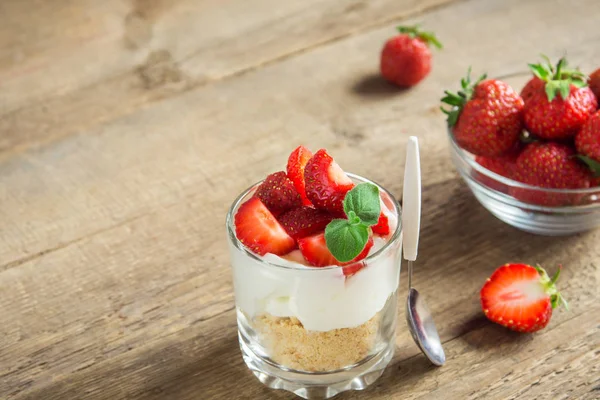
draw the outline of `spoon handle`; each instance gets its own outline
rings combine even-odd
[[[411,136],[407,144],[403,191],[402,221],[404,258],[410,261],[416,260],[418,249],[421,211],[421,183],[420,162],[418,140],[416,136]],[[409,273],[412,266],[409,263]]]
[[[413,261],[409,260],[408,263],[408,285],[409,291],[412,287],[412,279]]]

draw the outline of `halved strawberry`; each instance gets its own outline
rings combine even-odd
[[[305,167],[309,160],[313,157],[313,153],[304,146],[299,146],[289,155],[287,166],[287,174],[293,183],[297,191],[301,196],[303,205],[310,205],[312,204],[306,195],[305,188],[304,173]]]
[[[552,315],[552,310],[563,300],[555,285],[560,269],[551,280],[543,268],[530,266],[525,264],[506,264],[497,269],[482,287],[480,297],[482,308],[487,318],[512,330],[523,332],[533,332],[544,328],[548,323]]]
[[[355,258],[349,262],[343,263],[337,260],[331,253],[327,247],[325,239],[324,233],[306,237],[298,240],[298,244],[299,248],[307,262],[316,267],[322,267],[334,265],[348,265],[364,259],[368,254],[373,244],[373,239],[371,236],[369,239],[361,253]]]
[[[287,234],[283,227],[279,224],[273,215],[267,208],[260,199],[256,197],[252,197],[240,206],[235,216],[235,226],[237,239],[254,252],[260,255],[271,253],[278,255],[286,254],[295,248],[295,242],[293,238]]]
[[[327,225],[333,219],[332,215],[323,210],[316,209],[308,206],[294,209],[289,211],[278,217],[279,222],[290,236],[291,236],[296,240],[323,231]]]
[[[371,227],[373,232],[374,233],[379,235],[384,236],[388,235],[390,232],[390,228],[388,218],[384,213],[385,212],[381,212],[377,223]]]
[[[343,215],[343,201],[346,193],[354,187],[354,183],[352,181],[327,152],[325,149],[321,149],[309,160],[305,168],[304,175],[306,187],[306,195],[315,207],[324,209],[337,215]]]
[[[272,213],[276,216],[288,210],[299,207],[302,204],[300,195],[296,190],[292,181],[287,176],[285,172],[281,171],[269,175],[257,189],[254,195],[259,198]]]

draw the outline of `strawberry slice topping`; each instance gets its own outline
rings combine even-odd
[[[305,189],[304,172],[307,162],[313,157],[313,153],[304,146],[299,146],[289,155],[287,166],[287,174],[293,183],[297,191],[301,196],[303,205],[310,205],[312,204],[306,195]]]
[[[355,258],[349,262],[343,263],[337,260],[328,249],[326,243],[324,233],[306,237],[298,240],[298,245],[301,252],[307,262],[316,267],[322,267],[334,265],[350,265],[365,258],[373,245],[373,238],[370,237],[361,253]],[[349,269],[349,274],[355,273],[359,269]]]
[[[287,234],[285,230],[259,198],[253,197],[240,206],[235,216],[235,226],[237,239],[252,251],[260,255],[271,253],[278,255],[282,255],[291,252],[295,247],[295,242],[293,238]]]
[[[321,149],[309,160],[305,168],[304,176],[306,187],[306,195],[313,205],[318,208],[324,209],[336,215],[343,215],[343,201],[346,193],[354,187],[354,183],[352,181],[327,152],[325,149]]]
[[[299,194],[296,190],[292,181],[287,176],[285,172],[280,171],[269,175],[257,189],[255,194],[273,214],[277,216],[286,211],[301,206],[302,202]]]
[[[381,212],[377,223],[371,227],[373,232],[374,233],[382,236],[386,236],[390,234],[390,229],[388,217],[383,213],[385,212]]]
[[[541,267],[534,267],[523,264],[507,264],[498,268],[487,281],[482,288],[480,294],[481,305],[487,318],[512,330],[523,332],[532,332],[542,329],[548,324],[552,315],[552,310],[558,305],[559,301],[564,301],[555,287],[555,283],[558,278],[558,272],[551,280]]]
[[[327,225],[333,219],[332,215],[323,210],[316,209],[308,206],[294,209],[289,211],[278,217],[279,222],[290,236],[296,240],[323,231]]]

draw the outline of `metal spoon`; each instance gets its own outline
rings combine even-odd
[[[421,350],[434,365],[439,366],[445,364],[445,355],[435,324],[423,298],[412,285],[412,275],[413,263],[416,259],[417,255],[420,225],[421,209],[421,183],[419,149],[417,137],[411,136],[407,144],[407,149],[403,193],[402,221],[403,235],[403,249],[404,257],[408,262],[408,278],[409,290],[406,308],[406,318],[409,329],[414,340]]]

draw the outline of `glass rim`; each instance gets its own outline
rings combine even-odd
[[[265,260],[260,256],[251,251],[239,241],[235,234],[233,213],[239,206],[245,196],[265,180],[262,180],[255,183],[243,191],[234,201],[227,212],[226,223],[228,237],[237,249],[241,251],[247,256],[254,260],[272,267],[296,271],[308,271],[306,272],[340,269],[347,267],[334,265],[325,267],[306,267],[308,266],[297,267],[275,263]],[[389,196],[394,206],[394,210],[398,218],[395,231],[381,248],[358,262],[367,262],[378,259],[391,245],[400,239],[402,230],[401,227],[402,223],[401,216],[401,206],[394,196],[386,189],[377,183],[361,176],[350,173],[345,173],[352,179],[376,185],[380,191]]]
[[[545,193],[572,194],[596,194],[600,193],[600,188],[599,186],[587,188],[574,189],[544,188],[523,183],[500,175],[484,167],[476,162],[474,158],[470,158],[465,154],[472,154],[459,147],[450,128],[447,128],[448,136],[454,151],[472,168],[481,174],[485,176],[493,179],[508,186],[517,188],[530,190]]]

